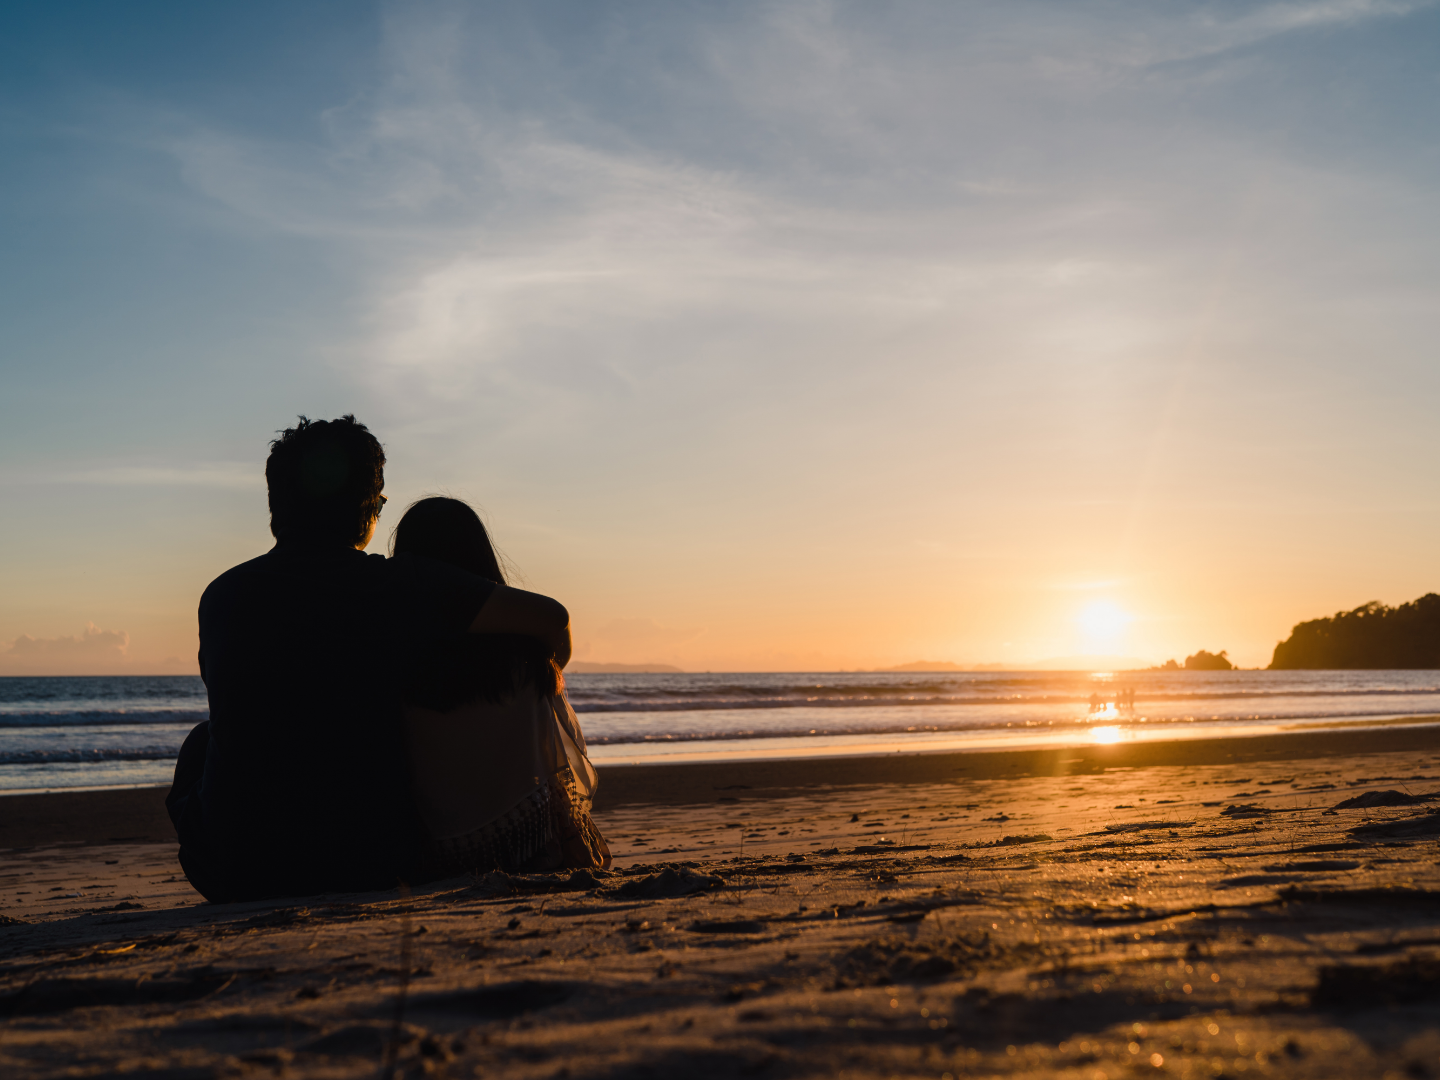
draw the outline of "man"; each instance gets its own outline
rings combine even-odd
[[[402,723],[402,692],[419,660],[441,639],[458,632],[523,634],[543,641],[562,667],[571,655],[568,612],[553,599],[498,584],[421,556],[365,555],[383,505],[383,448],[365,427],[348,414],[335,421],[301,421],[272,443],[266,467],[273,549],[224,573],[207,587],[199,605],[200,666],[210,699],[210,720],[193,731],[182,749],[167,804],[181,840],[181,865],[195,888],[213,902],[392,887],[407,876],[418,829],[409,795]]]

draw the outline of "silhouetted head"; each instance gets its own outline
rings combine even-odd
[[[330,421],[312,421],[301,415],[298,424],[273,441],[266,468],[272,534],[276,537],[306,537],[359,545],[368,537],[383,504],[385,454],[380,443],[352,414]]]
[[[439,560],[504,585],[505,578],[487,531],[477,513],[465,502],[452,498],[436,496],[420,500],[409,507],[395,529],[391,542],[391,554],[417,554]]]

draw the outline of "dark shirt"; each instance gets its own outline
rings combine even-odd
[[[409,795],[403,728],[402,692],[435,644],[465,631],[488,598],[495,584],[439,561],[409,555],[388,559],[339,545],[284,541],[266,554],[227,571],[208,586],[199,607],[201,673],[210,697],[210,739],[190,843],[201,849],[220,891],[236,899],[394,886],[405,875],[414,845],[416,823]]]

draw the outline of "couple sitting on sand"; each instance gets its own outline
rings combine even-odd
[[[200,666],[210,702],[210,719],[194,728],[182,747],[167,805],[181,842],[180,862],[194,888],[214,902],[389,888],[474,871],[609,866],[610,854],[588,811],[597,780],[560,676],[571,650],[568,612],[551,598],[508,587],[485,528],[470,506],[449,498],[425,498],[410,508],[394,531],[391,558],[364,554],[384,502],[383,448],[364,426],[349,415],[335,421],[301,421],[274,441],[266,467],[273,549],[224,573],[207,588],[199,604]]]

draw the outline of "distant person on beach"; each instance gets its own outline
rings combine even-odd
[[[537,651],[563,669],[571,650],[568,612],[561,604],[434,558],[402,553],[390,559],[365,553],[384,503],[384,449],[365,426],[349,415],[334,421],[301,421],[272,442],[266,469],[273,549],[222,574],[206,589],[199,606],[200,668],[209,696],[210,720],[195,727],[181,749],[167,806],[180,838],[180,862],[188,879],[209,901],[220,902],[390,887],[418,879],[425,830],[410,790],[402,693],[437,651],[459,634],[517,634],[537,642]]]
[[[598,778],[588,759],[578,721],[566,697],[561,671],[545,644],[530,636],[460,633],[443,640],[405,688],[408,755],[414,797],[426,830],[420,872],[423,877],[449,876],[478,869],[541,870],[563,867],[609,867],[609,847],[588,813]],[[391,541],[392,555],[429,557],[504,585],[505,576],[483,522],[469,505],[453,498],[429,497],[411,505],[396,528]]]

